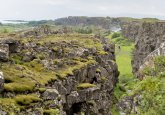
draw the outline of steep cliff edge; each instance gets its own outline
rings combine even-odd
[[[118,104],[119,110],[121,114],[137,114],[142,115],[140,114],[151,115],[164,115],[165,113],[164,107],[165,103],[164,101],[165,95],[164,89],[165,87],[164,80],[165,82],[165,23],[163,22],[145,22],[141,23],[137,23],[133,25],[135,23],[131,23],[128,25],[124,27],[126,27],[124,31],[128,31],[127,32],[123,32],[128,38],[135,41],[135,49],[133,55],[133,59],[132,63],[133,71],[134,75],[138,77],[133,79],[135,80],[133,81],[132,81],[134,85],[131,89],[126,96],[121,99]]]
[[[56,34],[52,33],[47,31],[42,33],[44,35],[39,38],[36,32],[22,33],[21,37],[0,39],[0,54],[1,66],[0,70],[2,71],[0,75],[0,87],[2,91],[0,101],[0,112],[4,115],[10,114],[23,115],[43,115],[60,115],[87,114],[92,114],[111,115],[112,98],[113,92],[114,87],[118,80],[118,76],[119,74],[117,66],[115,62],[115,45],[105,42],[107,40],[103,39],[96,38],[90,35],[76,34]]]
[[[137,37],[141,22],[137,22],[133,21],[135,22],[128,22],[122,23],[121,30],[124,38],[127,38],[132,41],[135,41],[136,37]]]
[[[124,28],[126,29],[123,29],[123,34],[130,39],[134,40],[135,42],[135,51],[134,51],[132,64],[133,68],[133,73],[136,73],[139,69],[139,68],[143,63],[144,59],[152,52],[158,48],[160,47],[161,43],[165,42],[165,23],[163,22],[149,22],[137,23],[133,22],[135,23],[131,23]]]

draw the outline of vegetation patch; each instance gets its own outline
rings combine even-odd
[[[38,97],[36,96],[38,95],[30,94],[28,95],[17,95],[14,99],[18,105],[24,106],[25,105],[30,105],[31,103],[35,103],[43,100]]]
[[[164,102],[165,97],[165,93],[164,88],[165,90],[165,83],[164,85],[165,79],[165,78],[159,78],[153,77],[147,76],[149,77],[145,77],[145,79],[144,79],[136,84],[135,83],[134,89],[130,95],[135,95],[140,94],[142,98],[140,103],[141,103],[138,107],[140,114],[153,115],[157,114],[158,115],[163,115],[165,112],[164,106],[165,104],[165,100]]]
[[[49,110],[44,110],[43,114],[46,115],[59,115],[60,113],[59,114],[59,109],[47,109]]]
[[[13,111],[18,111],[19,113],[20,109],[16,104],[15,100],[10,98],[0,98],[0,104],[2,108],[2,110],[8,112],[6,113],[11,114],[15,112]]]
[[[79,89],[83,89],[95,87],[97,86],[95,84],[85,83],[81,83],[76,87]]]

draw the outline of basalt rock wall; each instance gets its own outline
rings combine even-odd
[[[131,22],[133,23],[129,23],[124,29],[123,27],[123,35],[128,38],[135,41],[135,50],[133,54],[133,62],[132,60],[133,73],[136,73],[139,69],[142,64],[143,64],[146,57],[155,50],[159,48],[161,45],[161,44],[165,42],[165,22],[139,22],[141,23]]]
[[[3,77],[0,89],[4,91],[1,92],[2,97],[0,100],[1,105],[0,108],[0,112],[6,115],[11,113],[19,115],[45,115],[50,113],[54,115],[58,114],[65,115],[70,115],[86,113],[84,114],[89,115],[95,114],[98,115],[111,115],[112,98],[114,87],[118,80],[118,76],[119,74],[117,66],[115,62],[115,45],[113,44],[104,43],[105,40],[87,36],[81,35],[52,35],[40,39],[34,38],[30,38],[7,39],[1,40],[0,49],[0,59],[2,62],[1,69]],[[89,39],[92,44],[85,44],[89,42]],[[81,42],[76,40],[81,39]]]

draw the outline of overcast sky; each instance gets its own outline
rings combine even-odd
[[[124,16],[131,17],[135,17],[139,18],[144,17],[154,17],[162,19],[165,19],[165,0],[0,0],[0,20],[7,19],[16,19],[31,20],[52,19],[69,16],[102,16],[119,17]]]

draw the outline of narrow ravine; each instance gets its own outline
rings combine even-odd
[[[114,93],[113,104],[113,108],[112,115],[164,115],[165,113],[165,100],[164,102],[165,96],[165,89],[164,91],[165,86],[164,81],[165,83],[165,67],[164,44],[163,45],[164,39],[162,36],[164,36],[164,30],[163,33],[161,28],[165,25],[161,23],[142,23],[144,24],[138,26],[140,26],[140,28],[137,33],[139,33],[136,37],[136,41],[135,45],[127,39],[132,39],[131,37],[126,38],[122,37],[122,33],[114,33],[108,36],[110,38],[111,42],[115,42],[116,44],[116,61],[120,72],[119,81],[115,88]],[[153,31],[151,33],[151,27]],[[159,35],[161,37],[156,37]],[[133,70],[134,76],[132,73]]]
[[[119,32],[117,33],[113,33],[108,36],[111,42],[115,42],[116,48],[116,60],[120,73],[119,77],[119,81],[115,89],[114,96],[114,105],[112,113],[114,115],[119,115],[119,110],[118,112],[117,107],[116,105],[121,98],[129,92],[130,92],[133,86],[133,82],[132,82],[134,79],[132,71],[132,67],[131,62],[132,58],[132,54],[134,47],[134,43],[130,41],[123,37],[121,33]],[[112,34],[119,34],[114,37],[113,37],[114,35]]]

